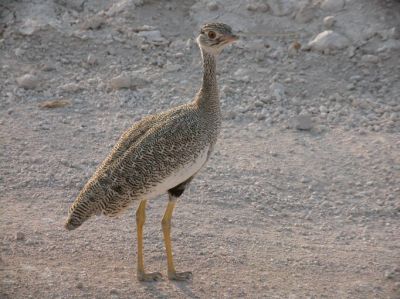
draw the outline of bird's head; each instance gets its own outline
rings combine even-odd
[[[239,38],[232,33],[231,27],[225,24],[221,23],[208,23],[203,25],[197,38],[197,42],[202,50],[215,55],[219,54],[225,46],[237,40]]]

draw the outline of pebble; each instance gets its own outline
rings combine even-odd
[[[350,42],[348,38],[336,32],[330,30],[326,30],[318,34],[313,40],[309,42],[308,46],[310,49],[319,51],[323,52],[326,50],[331,50],[342,49],[346,47],[350,44]]]
[[[134,71],[130,73],[124,72],[118,76],[115,77],[110,80],[110,86],[114,89],[132,88],[133,89],[141,87],[147,83],[147,80],[143,78],[143,74],[144,70],[137,70],[139,71]]]
[[[15,240],[20,241],[26,240],[25,239],[25,234],[22,232],[17,232],[15,238]]]
[[[152,30],[150,31],[142,31],[138,33],[138,35],[145,38],[148,42],[156,44],[165,43],[166,41],[162,36],[159,30]]]
[[[25,89],[35,89],[39,84],[40,83],[38,77],[34,75],[30,74],[26,74],[22,76],[17,78],[16,80],[19,87],[21,87]]]
[[[306,114],[304,115],[298,115],[298,116],[294,118],[294,125],[296,129],[301,130],[311,130],[313,126],[313,123],[310,115]]]
[[[270,86],[269,89],[270,87],[271,92],[275,98],[279,101],[283,100],[285,97],[285,89],[283,85],[277,82],[273,82]]]
[[[295,41],[293,43],[292,42],[288,48],[288,56],[291,57],[295,56],[299,51],[301,47],[301,44],[299,42]]]
[[[327,11],[339,11],[343,9],[345,5],[345,1],[343,0],[324,0],[321,4],[321,9]]]
[[[76,92],[83,89],[83,87],[77,83],[70,83],[60,86],[60,88],[62,91],[69,92]]]
[[[366,64],[374,64],[378,63],[380,59],[379,58],[378,56],[369,54],[368,54],[361,56],[361,61]]]
[[[255,12],[260,12],[264,13],[268,11],[269,9],[269,8],[268,4],[259,2],[255,2],[253,3],[249,3],[246,8],[247,8],[248,11]]]
[[[323,19],[323,23],[326,29],[331,29],[334,25],[336,21],[337,20],[333,17],[335,16],[327,16]]]
[[[130,88],[131,86],[131,77],[126,73],[122,73],[122,74],[111,79],[110,82],[111,87],[114,89]]]
[[[82,282],[78,282],[80,283],[77,283],[76,288],[80,289],[84,289],[82,288],[84,287]]]
[[[81,26],[81,29],[86,30],[92,29],[90,30],[96,30],[100,28],[106,22],[105,17],[106,16],[100,15],[96,15],[94,16],[89,18],[85,21],[83,23]]]
[[[218,5],[216,1],[211,1],[207,3],[207,9],[210,11],[214,11],[218,10],[219,6],[218,8]]]
[[[87,58],[87,63],[90,65],[96,65],[98,62],[97,58],[93,54],[89,54]]]
[[[314,18],[315,14],[315,10],[313,6],[312,6],[308,3],[304,3],[300,8],[296,14],[295,17],[295,21],[299,22],[300,23],[308,23]]]

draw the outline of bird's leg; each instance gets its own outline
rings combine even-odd
[[[137,271],[137,276],[138,280],[143,281],[153,281],[161,279],[161,274],[157,272],[151,273],[145,273],[144,267],[143,246],[143,228],[146,218],[145,211],[147,200],[142,200],[140,203],[138,208],[136,212],[137,236],[138,253],[137,260],[138,258]]]
[[[170,198],[164,215],[162,221],[162,226],[167,256],[168,276],[169,280],[187,280],[192,276],[192,272],[176,272],[173,261],[173,257],[172,250],[170,234],[171,230],[171,221],[172,215],[175,205],[176,198],[173,198],[170,194]]]

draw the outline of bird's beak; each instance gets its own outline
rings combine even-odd
[[[237,40],[238,40],[239,37],[236,35],[231,34],[233,35],[228,35],[224,36],[224,40],[229,43],[231,43]]]

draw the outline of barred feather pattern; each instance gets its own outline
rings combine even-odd
[[[69,230],[77,228],[92,215],[102,213],[108,216],[115,216],[127,208],[133,201],[147,199],[146,195],[166,178],[172,175],[178,170],[197,160],[204,151],[208,149],[207,160],[216,141],[221,127],[221,115],[216,75],[216,65],[215,56],[201,49],[202,53],[204,74],[202,86],[193,102],[176,107],[159,114],[147,116],[127,130],[121,137],[105,160],[100,165],[81,191],[69,210],[69,214],[65,227]]]

